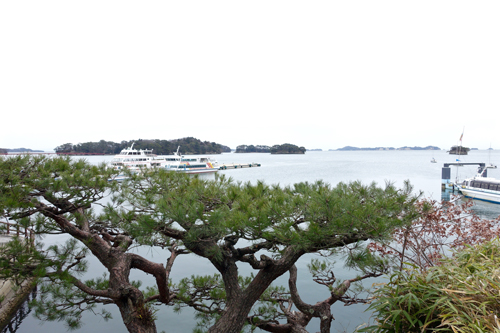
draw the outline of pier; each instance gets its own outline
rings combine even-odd
[[[219,166],[219,170],[227,170],[245,168],[260,167],[261,165],[260,163],[256,163],[240,164],[236,164],[233,163],[229,164],[223,164]]]
[[[455,188],[456,184],[452,183],[451,180],[451,170],[450,166],[457,166],[474,165],[478,165],[478,174],[482,174],[484,176],[482,177],[487,177],[487,168],[485,163],[472,163],[456,162],[454,163],[444,163],[444,165],[442,169],[442,191],[448,190],[452,190],[452,192]]]

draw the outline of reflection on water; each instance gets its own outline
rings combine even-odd
[[[35,286],[33,289],[15,313],[8,324],[2,329],[0,333],[12,333],[17,332],[21,325],[24,319],[28,317],[29,313],[31,312],[31,308],[29,306],[29,302],[35,298],[37,293],[37,289]]]
[[[478,200],[474,200],[474,205],[472,208],[475,213],[479,216],[488,219],[495,219],[499,217],[500,215],[500,205],[498,204],[482,201]],[[471,199],[462,199],[465,200],[473,200]]]

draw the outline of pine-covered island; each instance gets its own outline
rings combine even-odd
[[[213,142],[204,141],[191,137],[172,140],[161,140],[157,139],[151,140],[143,140],[143,139],[127,141],[122,141],[118,143],[102,140],[98,142],[91,142],[79,143],[75,145],[71,143],[66,143],[55,148],[55,152],[59,154],[91,154],[114,155],[120,153],[121,150],[134,145],[134,149],[153,149],[153,154],[164,155],[170,155],[177,151],[177,148],[180,147],[180,153],[184,155],[203,154],[220,154],[224,152],[232,152],[229,147]]]
[[[301,147],[291,144],[286,143],[281,145],[275,145],[271,147],[263,145],[256,145],[258,146],[250,145],[241,145],[237,147],[235,153],[259,153],[282,154],[305,154],[306,150],[304,147]]]

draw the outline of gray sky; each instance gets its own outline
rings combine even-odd
[[[66,1],[0,1],[0,147],[50,150],[61,144],[105,140],[118,142],[135,139],[175,139],[189,136],[234,147],[241,144],[269,145],[290,143],[309,148],[335,149],[348,145],[362,147],[438,146],[444,150],[457,143],[465,127],[463,144],[470,147],[500,149],[499,123],[500,113],[500,1],[492,1],[332,1],[205,1]]]

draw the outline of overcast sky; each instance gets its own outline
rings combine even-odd
[[[370,147],[435,146],[446,149],[457,143],[464,129],[463,145],[471,147],[500,149],[500,1],[373,1],[272,1],[123,1],[63,1],[0,1],[0,147],[50,150],[61,144],[104,140],[117,142],[136,139],[175,139],[189,136],[234,147],[241,144],[268,145],[290,143],[309,148],[335,149],[346,146]]]

